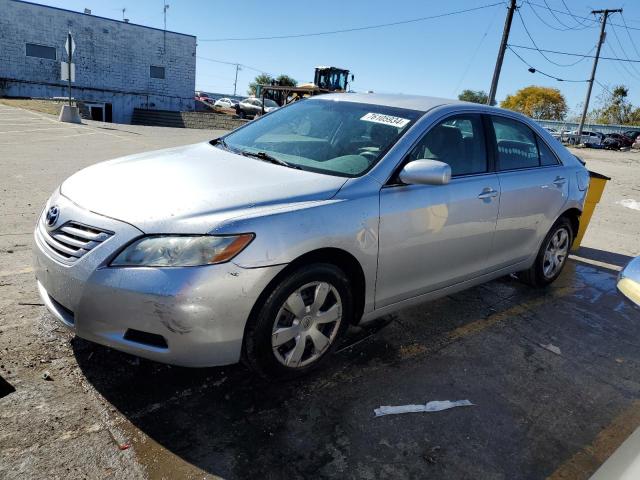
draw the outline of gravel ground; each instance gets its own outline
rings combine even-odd
[[[310,478],[586,478],[640,423],[640,350],[634,339],[640,335],[640,312],[623,301],[615,290],[615,272],[632,256],[639,255],[638,230],[640,212],[628,200],[640,201],[640,153],[576,150],[592,170],[612,177],[580,250],[552,289],[538,293],[508,278],[402,312],[367,330],[354,330],[344,348],[323,372],[305,380],[281,385],[264,384],[240,366],[212,369],[180,369],[148,362],[74,338],[45,311],[36,292],[30,262],[31,230],[46,198],[63,179],[84,166],[123,155],[200,141],[216,136],[215,132],[85,122],[82,126],[59,124],[50,116],[0,105],[0,209],[0,375],[16,390],[0,399],[0,479],[37,478]],[[438,414],[372,418],[374,406],[469,397],[477,406]],[[551,343],[563,349],[560,356],[540,346]]]

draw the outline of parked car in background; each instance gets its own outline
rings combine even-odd
[[[579,145],[579,144],[600,146],[604,138],[604,134],[598,132],[583,130],[580,138],[578,138],[578,131],[574,130],[564,135],[562,138],[563,141],[572,145]]]
[[[217,100],[214,104],[214,106],[218,108],[235,109],[236,105],[240,102],[238,102],[229,98],[224,97]]]
[[[561,132],[554,128],[550,127],[544,127],[552,136],[558,140],[561,140]]]
[[[605,149],[616,150],[623,148],[627,148],[631,147],[633,143],[632,139],[622,134],[615,133],[611,133],[605,135],[602,145]]]
[[[236,112],[240,118],[252,118],[261,115],[263,112],[262,98],[250,97],[240,102],[236,107]],[[264,114],[280,108],[276,102],[270,99],[264,99]]]
[[[204,92],[196,92],[195,99],[204,102],[212,104],[214,103],[214,99]]]
[[[623,131],[623,135],[631,139],[633,141],[632,142],[637,140],[637,139],[640,135],[640,130],[628,130],[624,132]]]
[[[349,325],[361,324],[408,306],[444,296],[513,273],[532,286],[543,287],[557,279],[566,264],[571,244],[577,233],[590,175],[583,165],[533,120],[508,110],[423,96],[354,94],[325,94],[289,105],[210,142],[135,155],[90,166],[68,178],[48,199],[35,227],[34,268],[41,299],[56,318],[82,338],[157,361],[191,367],[231,364],[243,359],[254,369],[268,377],[293,377],[318,367],[339,343]]]

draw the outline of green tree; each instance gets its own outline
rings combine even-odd
[[[297,81],[291,77],[285,74],[280,74],[276,79],[277,84],[281,86],[289,86],[294,87],[297,85]]]
[[[257,89],[257,85],[264,85],[269,84],[273,81],[273,77],[267,74],[261,74],[256,76],[254,80],[249,85],[247,92],[249,96],[255,96]]]
[[[482,104],[487,104],[488,99],[488,95],[485,91],[481,90],[476,91],[468,89],[464,89],[458,96],[458,100],[464,101]]]
[[[626,124],[635,123],[638,112],[633,110],[631,103],[627,100],[629,89],[623,85],[617,85],[612,90],[606,89],[600,98],[601,107],[595,110],[596,122],[606,124]]]
[[[564,97],[558,89],[538,86],[530,86],[517,91],[514,95],[509,95],[500,103],[500,107],[516,111],[535,119],[554,120],[562,120],[565,116],[567,112],[567,105]]]
[[[256,95],[258,85],[269,85],[271,84],[285,86],[297,86],[297,81],[291,77],[285,74],[281,74],[277,77],[275,79],[271,76],[267,74],[259,74],[250,84],[247,93],[251,96]]]

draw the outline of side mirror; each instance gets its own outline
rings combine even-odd
[[[419,159],[411,161],[404,166],[399,175],[400,180],[406,184],[444,185],[449,183],[451,176],[451,168],[448,164],[435,160]]]
[[[617,284],[617,289],[633,302],[640,307],[640,257],[636,257],[620,272]]]

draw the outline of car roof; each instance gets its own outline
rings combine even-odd
[[[414,95],[393,94],[359,93],[335,93],[331,94],[324,94],[315,98],[324,100],[345,101],[357,103],[373,104],[377,105],[402,108],[411,109],[425,112],[439,106],[445,105],[456,104],[483,106],[478,104],[474,104],[457,100],[434,97]],[[484,106],[488,109],[493,110],[493,107]]]

